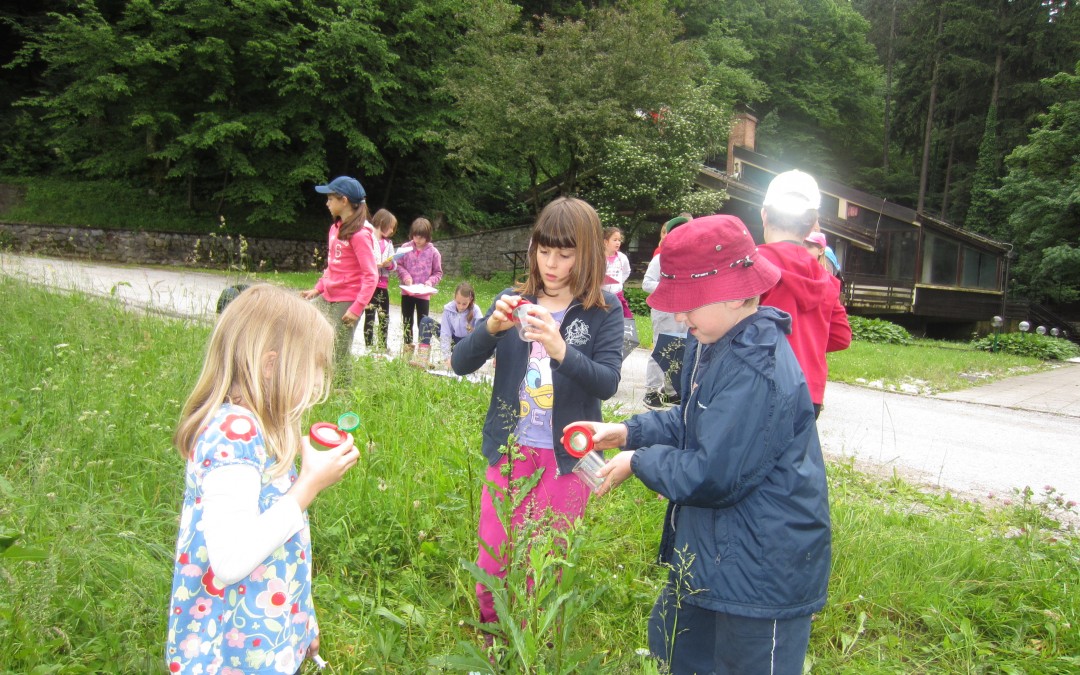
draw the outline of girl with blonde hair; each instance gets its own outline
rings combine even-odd
[[[212,333],[200,376],[185,403],[172,441],[186,463],[185,486],[176,550],[165,659],[170,672],[212,671],[224,665],[243,664],[245,673],[297,672],[304,658],[318,653],[319,632],[312,601],[311,545],[306,509],[321,491],[339,481],[359,458],[351,436],[332,450],[316,451],[302,433],[301,422],[306,410],[327,398],[334,350],[334,327],[316,308],[291,292],[262,283],[249,288],[225,307]],[[294,464],[298,452],[303,463],[299,474]]]

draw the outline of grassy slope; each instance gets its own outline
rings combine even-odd
[[[183,466],[168,442],[181,402],[198,369],[208,327],[129,314],[108,302],[53,294],[0,278],[4,307],[0,341],[0,549],[0,585],[0,672],[154,672],[160,663]],[[835,560],[829,603],[816,621],[810,650],[815,673],[1000,672],[1076,673],[1080,651],[1079,547],[1075,538],[1041,530],[1053,508],[1021,500],[1004,510],[988,511],[945,495],[926,495],[897,480],[878,483],[841,464],[830,467]],[[325,636],[324,656],[342,672],[426,672],[429,658],[462,651],[477,640],[464,621],[474,614],[473,581],[458,562],[475,556],[476,501],[483,464],[476,447],[488,395],[483,387],[425,375],[402,365],[363,360],[359,366],[360,390],[339,395],[311,417],[332,419],[343,408],[360,411],[371,445],[357,469],[317,501],[312,510],[318,608]],[[599,669],[604,672],[641,673],[645,620],[664,572],[648,564],[656,545],[663,505],[633,480],[610,498],[591,504],[576,555],[580,591],[605,590],[567,641],[580,648],[606,647]]]

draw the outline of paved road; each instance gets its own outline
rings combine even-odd
[[[1073,499],[1080,500],[1080,365],[1068,363],[1046,373],[1016,377],[963,391],[931,397],[913,396],[830,382],[819,426],[823,446],[829,455],[855,458],[862,465],[887,472],[894,469],[906,478],[964,493],[1005,496],[1028,485],[1039,492],[1048,484]],[[227,276],[163,268],[137,268],[22,256],[0,253],[0,272],[57,288],[114,297],[130,306],[146,308],[172,315],[213,317],[218,293],[231,282]],[[624,363],[622,384],[616,398],[624,410],[641,411],[647,351],[638,349]],[[391,312],[391,344],[400,343],[400,314]],[[353,351],[364,352],[360,334]]]

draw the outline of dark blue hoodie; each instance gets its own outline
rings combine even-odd
[[[585,309],[577,299],[570,304],[562,320],[560,330],[568,346],[563,362],[551,361],[554,394],[553,421],[554,449],[560,475],[570,473],[577,460],[563,449],[560,442],[563,428],[575,420],[602,421],[601,402],[616,394],[621,379],[623,322],[621,304],[615,296],[605,292],[603,296],[608,308]],[[467,374],[479,369],[493,354],[497,359],[491,400],[483,430],[482,450],[491,467],[496,464],[505,450],[508,439],[517,429],[519,405],[519,388],[528,368],[530,345],[519,338],[517,330],[507,330],[495,335],[488,332],[486,319],[494,309],[494,301],[482,322],[452,351],[451,366],[457,374]],[[508,288],[496,298],[514,294]],[[524,296],[531,302],[536,303],[536,297]]]
[[[706,346],[689,337],[682,373],[684,398],[680,407],[638,415],[628,420],[628,449],[637,448],[630,467],[643,484],[670,499],[661,544],[660,561],[678,568],[685,564],[693,594],[684,595],[681,601],[713,611],[751,618],[786,619],[808,615],[824,607],[830,567],[831,537],[825,469],[809,392],[801,369],[785,337],[790,331],[790,316],[772,307],[763,307],[733,327],[713,345]]]

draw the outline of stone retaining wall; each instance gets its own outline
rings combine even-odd
[[[0,222],[0,246],[19,252],[111,262],[196,266],[219,268],[242,266],[248,269],[295,271],[322,269],[325,263],[325,242],[270,239],[250,239],[225,235],[202,235],[34,225]]]
[[[455,275],[466,274],[486,275],[496,271],[510,271],[513,267],[503,253],[509,251],[528,249],[531,226],[519,226],[480,232],[442,239],[438,239],[434,242],[442,257],[444,271]]]
[[[0,222],[0,247],[20,252],[110,262],[196,266],[220,268],[243,265],[247,269],[294,271],[321,269],[325,266],[325,242],[246,238],[216,234],[204,235],[19,224]],[[457,275],[468,273],[483,275],[511,269],[511,264],[503,255],[504,251],[523,250],[528,246],[530,225],[488,231],[435,240],[442,257],[445,271]]]

